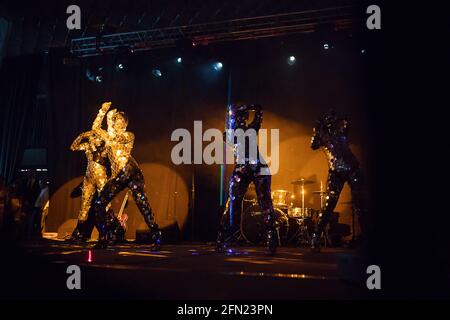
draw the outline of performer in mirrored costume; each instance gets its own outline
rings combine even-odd
[[[82,133],[75,139],[70,148],[73,151],[84,151],[87,159],[87,169],[82,183],[81,192],[81,207],[79,212],[77,225],[71,236],[70,241],[75,242],[82,242],[89,239],[95,224],[95,216],[92,214],[89,215],[91,204],[96,193],[102,190],[107,181],[110,170],[110,164],[108,158],[105,142],[102,137],[94,131],[101,126],[101,121],[112,104],[106,101],[103,105],[92,126],[92,130]],[[112,209],[111,210],[109,205],[106,211],[110,227],[109,230],[111,233],[109,239],[116,241],[124,240],[124,230],[117,218],[116,218]]]
[[[348,122],[346,118],[339,116],[335,111],[331,110],[318,120],[313,130],[313,135],[311,141],[312,150],[323,149],[327,157],[329,169],[326,190],[326,201],[313,234],[311,242],[312,251],[316,252],[320,251],[320,238],[332,215],[337,203],[345,182],[349,184],[351,191],[353,212],[357,216],[363,235],[366,228],[366,215],[362,207],[362,171],[358,161],[350,149],[348,139]]]
[[[107,153],[111,166],[111,176],[102,189],[95,198],[91,208],[96,218],[96,226],[99,232],[99,241],[95,248],[106,248],[108,241],[108,231],[111,227],[109,223],[108,215],[105,214],[105,208],[117,194],[126,188],[130,189],[133,195],[135,202],[151,232],[152,242],[152,249],[159,249],[161,242],[161,232],[155,221],[154,216],[145,192],[144,176],[136,161],[131,155],[134,143],[134,134],[130,132],[126,131],[128,121],[123,112],[118,112],[115,108],[107,113],[107,123],[108,127],[106,131],[101,128],[101,124],[106,112],[100,109],[98,119],[100,125],[93,130],[105,141]]]
[[[262,107],[257,105],[234,104],[229,107],[226,140],[233,145],[235,161],[235,166],[230,178],[229,187],[229,196],[224,213],[223,213],[216,243],[216,248],[218,252],[222,252],[225,248],[225,241],[239,229],[241,216],[242,201],[250,183],[254,182],[258,202],[261,212],[264,216],[264,223],[266,231],[266,236],[265,243],[268,254],[275,254],[278,240],[274,223],[274,211],[271,196],[271,177],[267,165],[259,153],[256,142],[256,135],[260,128],[262,122],[263,114]],[[230,131],[237,133],[239,129],[246,131],[250,129],[254,129],[254,135],[252,139],[245,140],[227,136]],[[247,125],[250,111],[254,111],[255,115],[253,121]],[[255,156],[253,158],[250,151],[252,142],[256,149]]]

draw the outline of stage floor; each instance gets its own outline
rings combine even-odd
[[[113,246],[105,250],[92,250],[89,245],[83,247],[50,240],[22,243],[20,253],[16,253],[8,258],[10,262],[2,261],[2,274],[6,276],[1,296],[9,298],[116,298],[185,299],[357,299],[366,298],[367,290],[354,283],[342,280],[338,271],[338,256],[352,256],[353,252],[348,249],[334,248],[325,248],[318,254],[313,254],[306,248],[280,247],[276,256],[272,257],[266,256],[262,247],[234,247],[232,251],[218,255],[211,244],[188,244],[164,245],[160,252],[150,252],[148,245],[128,244]],[[66,283],[68,276],[66,270],[69,265],[78,265],[81,269],[81,290],[67,290]]]

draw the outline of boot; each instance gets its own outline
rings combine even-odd
[[[90,237],[86,236],[85,227],[85,223],[87,222],[81,222],[79,221],[71,236],[68,240],[68,242],[79,245],[81,245],[88,240],[88,239]]]
[[[108,246],[108,232],[104,229],[106,228],[100,228],[99,231],[99,236],[98,241],[96,245],[94,245],[93,249],[106,249]]]
[[[226,245],[225,244],[226,234],[225,232],[221,227],[218,232],[217,238],[216,241],[216,252],[219,253],[223,253],[225,250]]]
[[[151,234],[151,242],[152,240],[151,247],[151,251],[160,251],[161,247],[162,239],[162,233],[158,226],[156,224],[152,226],[150,230]]]
[[[278,241],[277,232],[275,228],[269,228],[266,234],[266,254],[272,256],[276,254],[276,250],[278,245]]]
[[[226,242],[225,244],[226,235],[224,231],[219,231],[218,234],[216,242],[216,251],[217,253],[221,253],[225,252],[226,248]]]
[[[112,217],[108,219],[108,237],[107,237],[109,246],[110,245],[114,245],[118,243],[123,243],[125,240],[125,231],[124,229],[117,218],[113,215],[112,216]]]
[[[320,233],[316,232],[314,232],[311,239],[311,252],[315,253],[319,253],[320,251]]]
[[[100,237],[96,245],[94,245],[93,249],[101,249],[99,250],[103,249],[107,249],[108,245],[108,241],[105,239],[100,239]]]

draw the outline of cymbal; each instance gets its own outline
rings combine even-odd
[[[298,185],[296,184],[301,185],[305,185],[312,184],[316,183],[316,181],[304,179],[305,178],[299,178],[290,182],[292,183],[290,184]]]

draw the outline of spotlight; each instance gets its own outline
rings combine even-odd
[[[86,70],[86,76],[89,81],[94,82],[101,83],[103,80],[103,67],[97,67],[99,68],[92,69],[89,67],[87,67]]]
[[[213,68],[215,71],[219,71],[223,68],[223,64],[221,62],[217,62],[213,64]]]
[[[117,70],[115,71],[122,71],[124,69],[124,65],[121,63],[119,63],[117,64],[115,69]]]
[[[323,46],[324,49],[327,50],[330,48],[329,44],[327,43],[326,42]]]
[[[361,49],[361,53],[364,54],[365,53],[365,49]]]
[[[293,65],[296,63],[296,57],[294,56],[290,56],[288,59],[288,64],[292,66]]]
[[[179,57],[176,59],[177,63],[180,63],[178,64],[182,63],[182,59],[183,58]]]
[[[156,77],[161,77],[162,75],[161,71],[160,70],[155,68],[155,69],[152,70],[152,74]]]

